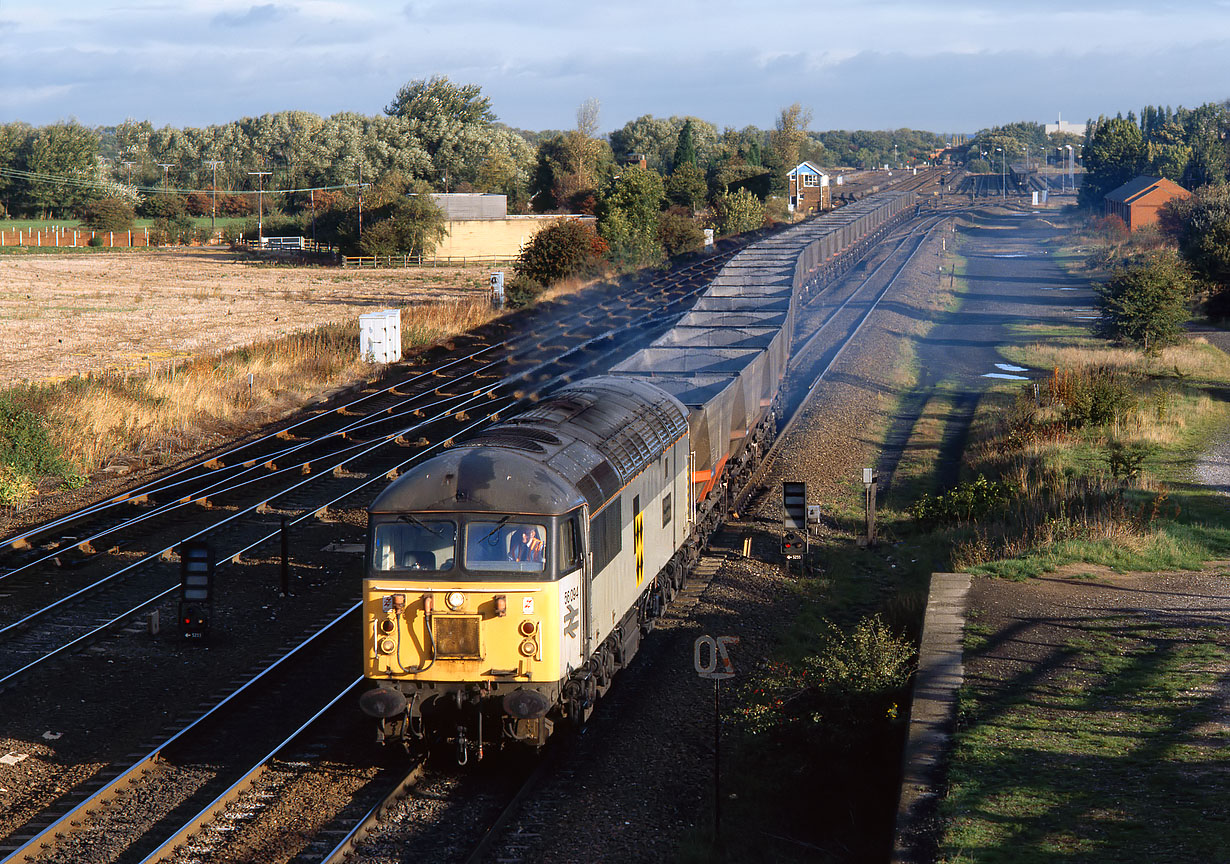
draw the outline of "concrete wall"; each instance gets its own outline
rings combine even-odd
[[[577,219],[593,223],[594,217],[544,215],[540,216],[507,216],[501,219],[486,219],[446,221],[446,227],[449,233],[434,251],[434,256],[455,258],[479,257],[515,258],[524,245],[542,228],[562,218]]]

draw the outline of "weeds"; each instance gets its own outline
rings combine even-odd
[[[182,453],[203,447],[268,423],[302,407],[322,391],[371,376],[372,367],[358,358],[358,333],[352,325],[333,324],[220,354],[174,362],[143,376],[113,373],[73,378],[57,384],[20,386],[0,392],[0,506],[13,510],[31,500],[46,477],[72,489],[84,484],[89,474],[116,462],[137,466],[171,463]],[[403,354],[408,354],[489,321],[494,314],[488,301],[417,305],[403,311]]]

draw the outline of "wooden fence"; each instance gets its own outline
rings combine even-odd
[[[114,232],[54,226],[54,227],[33,230],[25,229],[0,229],[0,246],[63,247],[88,247],[90,239],[99,238],[103,247],[137,247],[149,245],[149,228]]]

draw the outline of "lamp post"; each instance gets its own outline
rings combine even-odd
[[[1005,173],[1004,169],[1006,164],[1006,154],[1003,147],[996,147],[995,150],[1001,153],[1001,197],[1006,197],[1006,188]]]
[[[255,172],[247,172],[249,176],[258,176],[258,245],[263,246],[263,176],[267,176],[271,175],[272,171],[259,171]]]

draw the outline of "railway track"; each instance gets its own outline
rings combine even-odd
[[[411,382],[402,381],[385,388],[374,390],[318,416],[326,416],[337,425],[324,427],[323,431],[306,428],[318,417],[308,418],[302,424],[282,430],[281,437],[269,436],[259,440],[266,449],[254,448],[257,442],[247,442],[246,447],[194,466],[199,476],[188,476],[191,472],[185,471],[165,480],[170,484],[204,483],[204,486],[163,486],[151,485],[140,490],[136,496],[146,498],[139,505],[152,510],[179,501],[180,505],[174,513],[193,509],[188,505],[195,505],[200,511],[208,512],[211,507],[225,512],[200,534],[211,531],[214,538],[225,537],[225,530],[219,530],[219,525],[230,525],[245,517],[256,524],[258,529],[242,541],[248,544],[226,559],[237,565],[258,554],[256,548],[278,536],[281,527],[271,528],[270,521],[276,522],[283,516],[305,523],[319,517],[331,508],[343,509],[345,501],[396,470],[444,443],[467,428],[475,427],[507,407],[533,396],[535,390],[547,388],[554,382],[565,380],[571,375],[584,374],[588,367],[610,358],[619,347],[611,345],[608,333],[590,336],[571,346],[562,346],[565,354],[576,351],[586,354],[587,363],[577,364],[569,369],[548,366],[551,361],[544,362],[529,351],[524,355],[513,354],[501,364],[489,360],[489,353],[496,353],[497,346],[507,348],[507,340],[492,341],[491,345],[469,346],[474,349],[458,359],[457,366],[463,366],[462,361],[472,361],[479,357],[476,370],[451,368],[452,375],[444,383],[439,380],[449,373],[437,368],[422,370]],[[238,824],[244,817],[255,823],[260,821],[259,808],[253,809],[246,804],[240,804],[240,812],[251,812],[257,816],[226,818],[227,806],[240,798],[238,790],[246,783],[242,776],[224,789],[219,787],[224,782],[219,779],[202,780],[188,797],[198,802],[208,798],[205,807],[185,818],[182,807],[174,808],[157,819],[162,827],[176,827],[173,832],[164,831],[165,838],[159,839],[149,832],[130,833],[125,849],[137,850],[165,848],[169,856],[175,848],[187,848],[183,840],[193,832],[203,836],[207,824]],[[54,561],[55,556],[48,556],[47,552],[67,548],[66,536],[71,540],[84,535],[65,535],[67,529],[75,530],[87,520],[98,518],[96,509],[81,515],[77,522],[61,522],[43,532],[31,531],[7,544],[13,551],[23,553],[29,558],[44,556],[37,564],[45,566],[47,561]],[[217,482],[220,478],[217,472],[236,465],[241,468],[226,476],[226,482],[238,485],[253,475],[264,479],[271,475],[290,475],[298,478],[289,489],[282,492],[279,501],[263,490],[256,497],[262,498],[260,502],[244,506],[224,500]],[[100,805],[77,812],[76,818],[68,813],[58,816],[47,813],[29,822],[31,830],[37,829],[21,847],[35,846],[41,849],[49,837],[72,837],[80,832],[67,830],[74,821],[85,823],[80,817],[94,812]],[[257,777],[266,775],[270,778],[282,778],[282,788],[300,781],[288,778],[280,764],[277,768],[271,768],[269,763],[310,762],[310,757],[288,758],[282,748],[291,746],[292,736],[281,741],[278,748],[271,749],[247,770],[256,772]],[[673,312],[663,312],[652,303],[651,295],[661,292],[661,286],[650,280],[638,294],[643,298],[644,306],[636,309],[642,312],[639,323],[650,332],[659,324],[663,326],[675,317]],[[152,597],[138,598],[139,603],[97,626],[86,637],[76,637],[78,642],[65,642],[57,653],[63,654],[82,644],[90,638],[131,620],[133,616],[163,595]],[[387,460],[382,466],[374,467],[358,464],[348,457],[368,447],[388,446],[390,440],[403,450],[390,468]],[[836,274],[841,267],[848,268],[872,245],[870,241],[853,250],[842,261],[820,273],[809,288],[809,296],[813,296],[819,284]],[[349,834],[353,825],[362,821],[363,814],[339,815],[330,824],[328,831]],[[89,540],[92,551],[78,549],[86,563],[75,568],[62,566],[57,570],[78,573],[88,570],[88,564],[103,556],[97,551],[98,545]],[[687,294],[703,290],[704,282],[698,285],[685,283],[678,292],[679,297],[669,299],[670,304],[679,306],[678,312],[683,312]],[[542,345],[544,341],[559,339],[563,329],[557,325],[550,329],[535,330],[532,348]],[[322,457],[313,452],[309,453],[309,448],[331,438],[337,438],[346,443]],[[171,561],[165,561],[166,555],[153,556],[165,565],[161,568],[173,591],[178,583],[178,575]],[[93,785],[108,784],[107,777],[131,777],[133,772],[142,773],[135,765],[117,772],[109,768]],[[302,480],[325,473],[336,485],[329,487],[325,495],[307,489],[326,489],[325,483],[315,488]],[[340,684],[333,688],[339,692],[319,694],[321,703],[343,699],[348,690]],[[5,680],[28,680],[29,673],[38,663],[6,674]],[[603,316],[600,309],[578,309],[576,315],[596,322]],[[118,544],[109,556],[135,555],[140,554]],[[0,648],[0,652],[5,656],[16,653],[17,642],[11,640]],[[104,502],[110,507],[135,506],[125,497],[111,502]],[[397,787],[403,792],[409,783],[404,776],[390,786]],[[147,532],[150,522],[132,522],[139,532]],[[134,851],[122,852],[123,860],[138,860]],[[21,575],[10,570],[11,584],[20,584]],[[233,693],[223,698],[220,704],[231,704],[237,697]],[[57,609],[64,610],[70,601],[60,597]],[[8,633],[15,634],[24,629],[5,624]],[[81,595],[94,603],[99,595],[95,592]],[[686,277],[691,280],[704,279],[703,275],[693,272]],[[340,619],[332,625],[335,633],[343,629]],[[188,757],[180,760],[186,764],[201,764],[201,757],[194,763]],[[458,421],[450,426],[432,426],[431,423],[443,424],[449,420]],[[243,725],[241,721],[233,719],[227,721],[227,726]],[[414,418],[415,422],[405,425],[416,410],[422,415]],[[159,570],[156,565],[146,563],[145,568],[153,572]],[[156,773],[165,783],[166,772],[160,768]],[[489,385],[485,387],[474,386],[475,380],[481,380]],[[389,417],[393,418],[393,430],[384,425]],[[32,574],[38,572],[35,565],[22,572]],[[111,794],[122,796],[127,793],[113,793],[101,792],[101,799]],[[291,731],[301,736],[308,730],[297,728]],[[237,537],[227,549],[238,547],[240,541]],[[232,764],[229,776],[234,776],[239,769]],[[299,745],[300,752],[311,753],[312,749]],[[250,793],[246,801],[252,797],[261,798],[261,792]],[[366,813],[379,812],[379,807],[373,805]],[[497,393],[502,386],[506,392],[493,398],[492,393]],[[183,537],[196,535],[181,533],[176,542],[182,542]],[[152,857],[147,860],[176,860],[172,858]],[[10,860],[45,860],[40,858],[14,858]],[[120,788],[131,780],[126,780],[111,788]],[[419,436],[412,445],[408,440],[413,435]],[[34,629],[25,621],[25,632]],[[85,833],[115,833],[103,830]],[[151,558],[147,551],[140,560]],[[160,745],[157,750],[160,755],[165,750]],[[226,853],[217,853],[223,856],[219,860],[226,860]],[[254,788],[260,787],[256,781],[251,781]],[[318,852],[321,844],[318,840],[315,847]],[[169,546],[159,551],[165,552],[174,546]],[[92,583],[84,587],[95,590]],[[256,468],[262,468],[264,473],[257,473]],[[228,831],[220,831],[221,836],[226,836]],[[166,500],[158,504],[160,495]],[[925,178],[919,181],[920,186],[926,182]],[[302,500],[297,499],[298,493],[304,496]],[[46,539],[53,535],[59,535],[51,540]],[[189,493],[184,491],[189,488],[195,491]],[[136,572],[142,567],[131,567]],[[363,410],[357,406],[363,402]],[[214,481],[213,487],[206,481]],[[388,782],[387,776],[380,782]],[[70,860],[50,858],[46,860]],[[88,819],[97,818],[89,814]],[[52,831],[54,825],[61,826]],[[147,593],[151,589],[141,589]],[[428,415],[429,410],[436,412]]]

